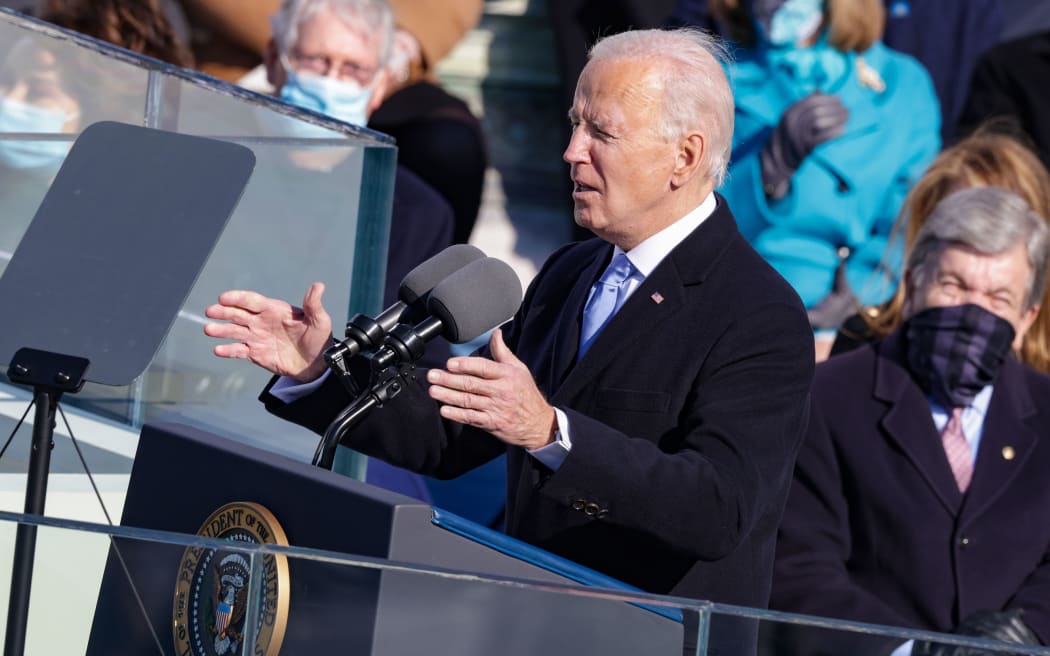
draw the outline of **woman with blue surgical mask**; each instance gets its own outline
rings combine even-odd
[[[27,38],[11,44],[0,43],[0,218],[0,273],[5,268],[30,223],[82,124],[82,105],[77,99],[82,86],[78,80],[74,88],[71,82],[76,76],[71,69],[52,52]],[[30,138],[37,134],[51,138],[45,139]]]
[[[894,292],[898,280],[899,252],[887,250],[892,229],[907,192],[939,150],[940,111],[929,76],[915,60],[884,47],[878,40],[884,21],[882,0],[712,0],[711,7],[738,44],[729,73],[736,103],[733,150],[728,177],[719,190],[727,199],[742,232],[761,254],[793,285],[808,309],[820,360],[827,355],[837,327],[859,307],[884,301]]]
[[[52,137],[66,133],[74,133],[79,129],[80,105],[69,92],[59,63],[52,53],[27,40],[14,45],[3,58],[0,68],[0,166],[18,170],[43,170],[53,173],[62,162],[71,145],[71,141],[49,139],[37,140],[4,138],[4,134],[27,134],[38,133]]]

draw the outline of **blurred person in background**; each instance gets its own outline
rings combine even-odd
[[[1020,196],[998,187],[982,186],[959,190],[940,200],[919,229],[906,261],[901,324],[885,339],[817,365],[810,418],[778,536],[771,605],[772,609],[885,625],[990,638],[1024,645],[1050,644],[1050,454],[1050,378],[1014,359],[1040,311],[1050,265],[1050,227]],[[782,653],[865,653],[842,643],[872,644],[871,636],[825,634],[813,644],[780,645]],[[893,649],[894,656],[973,656],[987,653],[959,646],[908,643]],[[797,630],[800,639],[817,631]]]
[[[736,100],[734,155],[726,182],[720,189],[735,212],[742,233],[796,289],[806,305],[815,334],[818,361],[827,356],[838,325],[861,305],[886,300],[896,286],[899,261],[891,257],[886,265],[882,257],[904,196],[939,150],[940,110],[927,72],[911,58],[892,51],[877,41],[883,21],[881,0],[714,0],[711,8],[740,46],[728,70]]]
[[[192,54],[183,37],[178,34],[158,0],[42,0],[38,14],[40,18],[56,25],[180,67],[188,68],[193,66]]]
[[[950,144],[956,139],[956,124],[965,100],[974,66],[981,54],[999,41],[1006,19],[1003,0],[884,0],[887,16],[882,42],[888,47],[916,58],[930,74],[941,108],[941,133],[943,143]]]
[[[0,224],[0,269],[5,267],[36,211],[40,201],[69,150],[73,136],[82,128],[86,90],[82,85],[84,77],[74,61],[65,60],[33,39],[25,37],[8,47],[0,46],[0,203],[4,208],[5,217]],[[38,134],[46,138],[37,140],[5,135]]]
[[[266,48],[265,62],[268,78],[279,98],[288,103],[357,126],[364,126],[371,114],[382,101],[391,76],[387,64],[393,49],[394,27],[391,9],[385,0],[285,0],[273,20],[273,35]],[[400,163],[396,168],[384,297],[385,305],[396,301],[401,279],[415,266],[448,246],[452,239],[452,213],[448,204],[439,194]],[[284,136],[332,138],[336,134],[321,127],[266,112],[266,128],[284,131]],[[307,166],[330,165],[326,156],[344,156],[341,152],[307,152],[297,159]],[[432,349],[436,363],[448,357],[448,343],[443,341]]]
[[[435,76],[436,65],[477,21],[481,11],[481,0],[390,0],[397,31],[384,65],[390,67],[384,88],[371,112],[369,126],[397,138],[400,161],[443,196],[455,213],[454,241],[467,242],[477,218],[487,162],[487,152],[480,123],[463,101],[442,89]],[[271,35],[270,17],[283,10],[281,0],[182,0],[193,37],[192,44],[199,69],[228,81],[258,88],[247,75],[264,60]]]
[[[958,132],[965,135],[989,120],[1006,121],[1018,132],[1030,140],[1044,165],[1050,166],[1050,124],[1047,120],[1050,106],[1047,90],[1050,86],[1050,31],[1042,31],[1002,43],[986,51],[977,62],[969,87],[969,93],[959,119]]]
[[[905,259],[912,250],[918,233],[938,203],[951,193],[966,188],[982,186],[995,186],[1017,193],[1036,214],[1050,221],[1050,174],[1032,151],[1010,135],[985,128],[943,151],[909,193],[895,229],[896,238],[902,238]],[[899,327],[903,319],[905,291],[901,286],[889,301],[881,306],[865,308],[845,322],[836,338],[832,354],[842,353],[868,342],[884,338]],[[1044,373],[1050,373],[1050,298],[1043,297],[1040,309],[1017,354],[1024,363]]]
[[[385,0],[285,0],[273,20],[273,35],[266,48],[265,62],[268,78],[282,101],[362,127],[382,100],[392,72],[387,62],[391,57],[395,35],[392,11]],[[384,308],[397,300],[401,280],[414,267],[452,244],[453,213],[445,199],[400,162],[396,168],[383,300]],[[367,481],[430,502],[430,495],[420,477],[375,459],[369,463]],[[270,129],[288,130],[289,136],[333,137],[334,132],[268,112],[260,115]],[[442,365],[451,354],[449,342],[439,338],[429,345],[421,366]],[[307,151],[296,158],[304,166],[333,165],[329,158],[346,156],[343,150],[324,152]]]

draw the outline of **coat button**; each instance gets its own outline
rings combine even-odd
[[[602,519],[606,517],[609,513],[608,509],[600,509],[596,516],[598,519]]]
[[[596,503],[590,502],[592,503],[587,503],[584,509],[585,514],[592,517],[597,515],[600,509]]]
[[[572,501],[572,506],[571,506],[573,510],[580,511],[584,510],[585,502],[581,499],[576,499]]]
[[[1001,450],[1002,456],[1005,460],[1010,461],[1014,459],[1016,454],[1014,448],[1010,446],[1006,446]]]
[[[964,536],[959,539],[959,544],[960,548],[965,549],[970,545],[970,538]]]

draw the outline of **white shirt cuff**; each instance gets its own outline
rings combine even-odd
[[[555,407],[554,410],[558,427],[554,442],[534,450],[528,450],[529,454],[553,471],[557,470],[565,460],[572,446],[570,436],[568,419],[563,411]]]
[[[910,640],[901,645],[892,652],[889,656],[910,656],[912,652],[914,641]]]
[[[320,377],[310,382],[305,383],[301,383],[291,377],[285,376],[280,377],[270,389],[270,394],[284,403],[291,403],[308,395],[317,389],[326,379],[331,372],[327,368]]]

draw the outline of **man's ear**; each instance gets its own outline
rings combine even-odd
[[[1037,304],[1027,309],[1022,315],[1021,319],[1017,328],[1012,346],[1013,350],[1020,351],[1025,336],[1033,324],[1039,312],[1040,306],[1041,305]]]
[[[700,132],[690,132],[678,140],[675,164],[671,179],[672,187],[682,187],[691,180],[699,173],[706,154],[706,138]]]
[[[369,117],[382,103],[386,98],[386,94],[390,86],[391,77],[388,67],[382,67],[376,74],[376,78],[373,82],[373,93],[370,99],[366,110]]]
[[[267,73],[267,80],[274,89],[274,93],[279,93],[286,80],[286,72],[283,65],[280,60],[278,49],[274,40],[271,38],[268,42],[264,52],[263,62]]]

